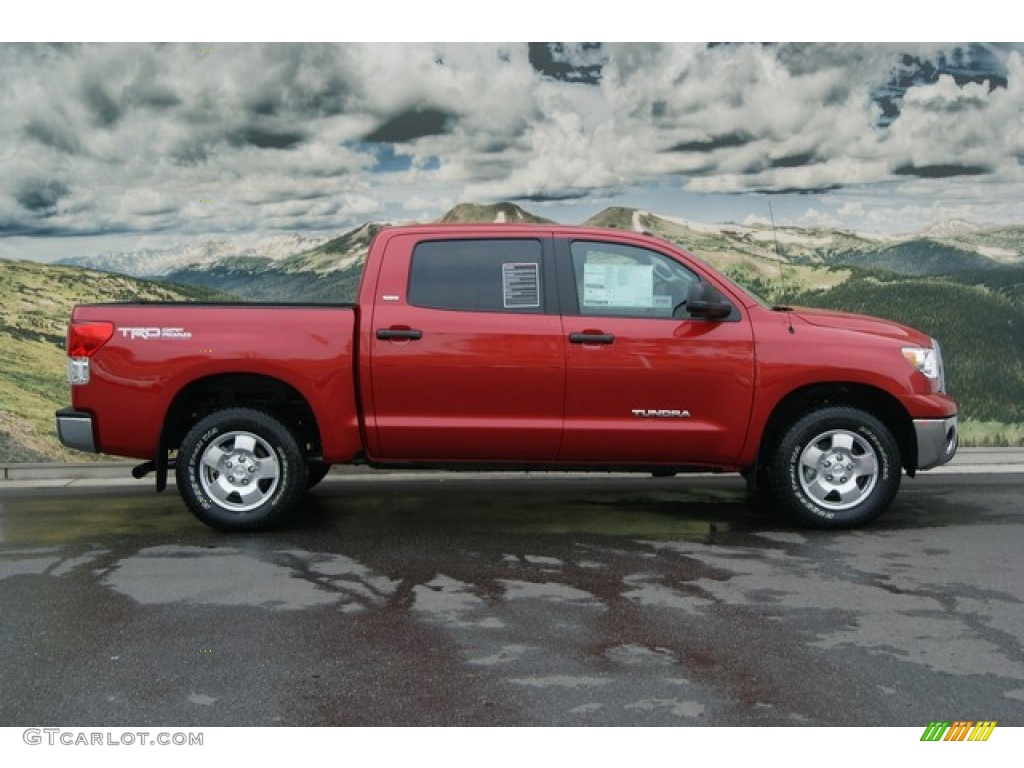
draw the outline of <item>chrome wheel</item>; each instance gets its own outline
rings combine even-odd
[[[848,528],[862,525],[874,519],[888,508],[899,488],[901,461],[898,444],[889,428],[874,415],[858,408],[843,406],[824,406],[806,413],[781,434],[773,451],[767,454],[764,474],[776,504],[801,523],[821,528]]]
[[[804,492],[819,505],[830,510],[840,511],[854,507],[870,496],[878,479],[879,465],[876,454],[869,442],[858,434],[845,430],[831,430],[814,437],[800,455],[798,472],[800,485]]]
[[[277,488],[280,476],[280,466],[276,455],[267,442],[259,436],[246,432],[236,432],[223,434],[208,445],[202,455],[202,466],[200,472],[200,483],[204,492],[225,509],[237,512],[246,512],[258,507],[271,497]]]
[[[256,409],[237,407],[215,411],[193,425],[181,442],[175,462],[175,468],[178,491],[196,517],[211,527],[227,531],[257,531],[273,527],[297,509],[307,482],[306,460],[292,430],[274,415]]]

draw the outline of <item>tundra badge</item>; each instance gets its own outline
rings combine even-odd
[[[631,412],[634,416],[644,418],[679,418],[683,419],[690,418],[691,414],[688,410],[674,409],[632,409]]]

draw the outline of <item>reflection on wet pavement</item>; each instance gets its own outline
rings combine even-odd
[[[945,497],[908,494],[889,525],[858,532],[824,533],[792,529],[750,503],[740,486],[719,481],[631,481],[613,484],[404,484],[401,488],[329,487],[310,498],[307,519],[288,530],[257,536],[217,535],[190,520],[172,496],[114,495],[4,498],[0,510],[0,601],[6,618],[0,647],[14,662],[4,688],[18,692],[0,704],[0,725],[53,716],[93,723],[318,724],[752,724],[911,725],[945,714],[1014,721],[1024,716],[1024,592],[1017,539],[1023,518],[1004,512],[974,525]]]

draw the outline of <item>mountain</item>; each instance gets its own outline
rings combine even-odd
[[[679,244],[741,283],[773,299],[808,290],[831,287],[845,281],[855,269],[892,271],[914,277],[961,272],[977,273],[1001,265],[1024,265],[1024,228],[983,226],[960,221],[941,222],[917,233],[895,236],[882,236],[825,228],[770,227],[766,225],[706,224],[625,207],[607,208],[584,222],[589,226],[647,231]],[[60,262],[136,276],[158,276],[187,285],[214,287],[254,301],[351,301],[369,241],[383,224],[367,223],[333,239],[283,235],[253,242],[214,240],[168,249],[78,257]],[[439,218],[438,223],[506,222],[555,223],[507,201],[489,205],[460,203]]]
[[[848,281],[854,273],[886,272],[915,277],[962,274],[970,275],[969,283],[979,282],[981,274],[992,270],[991,283],[1007,282],[1010,267],[1024,267],[1024,227],[987,227],[960,222],[949,222],[917,232],[901,235],[876,235],[820,228],[772,227],[764,225],[704,224],[627,208],[609,208],[586,221],[587,225],[646,231],[678,244],[742,284],[775,301],[808,291],[827,289]]]
[[[501,202],[493,205],[481,205],[469,203],[461,203],[457,205],[441,217],[437,223],[520,223],[551,224],[555,222],[528,212],[517,205],[507,202]]]
[[[184,276],[187,281],[202,281],[198,273],[206,267],[221,281],[223,274],[243,271],[249,267],[263,267],[286,274],[309,270],[328,272],[350,268],[352,259],[359,260],[365,253],[369,240],[384,224],[370,222],[336,238],[313,237],[297,234],[284,234],[248,242],[244,240],[214,239],[163,249],[145,249],[127,252],[109,252],[97,255],[69,257],[55,262],[61,265],[76,266],[138,277]],[[535,215],[512,203],[503,202],[491,205],[460,203],[438,219],[437,223],[514,222],[549,224],[554,222]]]
[[[348,303],[354,301],[364,261],[372,238],[386,224],[368,223],[306,251],[276,260],[266,258],[234,256],[205,263],[188,265],[163,274],[168,281],[194,286],[203,286],[231,293],[252,301],[312,302],[317,303]],[[510,203],[483,205],[462,203],[449,210],[437,223],[553,223]]]
[[[999,262],[977,252],[931,239],[917,239],[886,246],[876,250],[858,250],[835,253],[831,258],[831,263],[844,266],[851,266],[875,270],[884,270],[912,276],[937,275],[999,268]]]
[[[59,444],[55,435],[54,410],[69,403],[65,371],[65,334],[67,322],[74,304],[126,300],[177,301],[216,300],[224,297],[207,290],[165,285],[124,276],[70,267],[0,259],[0,383],[0,462],[60,460],[82,461],[88,458],[86,454],[70,451]]]
[[[367,223],[336,238],[331,239],[316,247],[279,262],[281,269],[286,272],[314,271],[323,273],[348,270],[355,266],[361,266],[369,249],[369,243],[385,224],[377,223]]]
[[[157,277],[191,266],[217,262],[229,258],[254,258],[277,260],[315,248],[325,241],[324,237],[314,238],[296,234],[285,234],[247,243],[221,239],[211,240],[164,249],[146,249],[129,252],[110,252],[93,256],[70,257],[56,262],[61,265],[76,266],[139,277]]]
[[[257,257],[234,257],[203,264],[189,265],[165,274],[165,279],[174,283],[214,289],[235,295],[241,300],[322,303],[346,303],[354,301],[363,264],[372,238],[383,225],[371,222],[304,252],[276,260]]]
[[[629,208],[609,208],[588,220],[585,225],[648,232],[678,245],[757,294],[773,301],[795,291],[829,288],[849,278],[849,271],[828,263],[822,255],[840,249],[874,248],[876,243],[865,236],[839,231],[746,225],[732,223],[706,224]]]

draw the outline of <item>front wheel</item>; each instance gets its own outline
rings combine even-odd
[[[290,430],[276,418],[264,412],[246,408],[229,408],[212,413],[195,424],[185,437],[179,447],[176,469],[177,486],[184,501],[196,517],[209,526],[223,531],[251,531],[267,529],[278,523],[296,507],[306,486],[307,476],[306,464],[297,441]]]
[[[802,523],[821,528],[848,528],[862,525],[876,518],[888,508],[899,488],[901,478],[899,449],[890,431],[874,416],[856,408],[826,407],[808,414],[792,425],[783,435],[776,448],[769,476],[773,495],[785,511]]]

